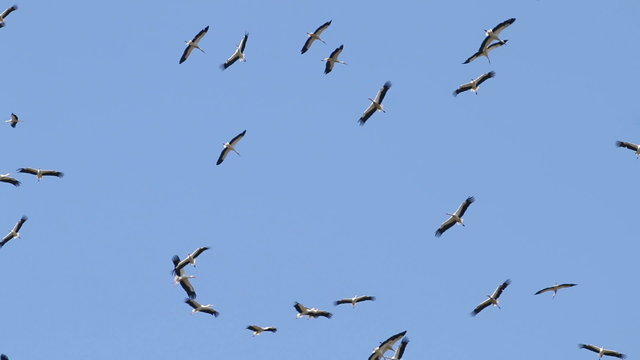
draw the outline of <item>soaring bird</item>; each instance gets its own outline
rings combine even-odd
[[[470,315],[475,316],[484,309],[489,306],[493,305],[500,308],[498,299],[502,293],[507,287],[511,282],[508,278],[506,281],[496,288],[492,295],[487,295],[488,298],[477,306]]]
[[[194,288],[189,279],[196,277],[192,275],[186,275],[183,268],[178,268],[180,261],[179,256],[174,256],[172,259],[174,266],[174,271],[175,275],[174,280],[175,283],[179,283],[185,291],[190,299],[196,298],[196,293]]]
[[[443,222],[436,231],[434,236],[439,237],[446,231],[457,223],[458,223],[464,226],[464,223],[462,217],[465,213],[467,209],[475,200],[474,196],[470,196],[461,204],[454,214],[445,213],[451,217],[444,222]]]
[[[4,182],[9,183],[17,187],[18,186],[20,186],[21,182],[14,178],[10,176],[10,173],[5,173],[7,174],[0,174],[0,182]]]
[[[334,302],[334,305],[347,304],[352,304],[353,307],[355,307],[356,303],[364,301],[373,301],[376,299],[375,296],[355,296],[351,298],[345,298],[338,300]]]
[[[192,313],[201,312],[210,314],[216,317],[220,314],[220,313],[212,308],[212,304],[202,305],[195,300],[193,299],[187,298],[183,301],[193,308]]]
[[[235,149],[236,144],[243,138],[246,132],[246,130],[243,131],[243,132],[237,135],[230,141],[224,144],[223,145],[223,149],[219,156],[218,161],[217,159],[216,165],[220,165],[225,159],[227,155],[230,151],[232,151],[239,155],[240,155]]]
[[[307,33],[308,37],[301,50],[301,54],[304,54],[310,47],[315,40],[318,40],[326,44],[326,42],[320,38],[321,33],[328,28],[332,21],[331,20],[327,22],[326,22],[320,26],[312,33]]]
[[[185,42],[187,46],[186,47],[180,59],[179,64],[181,64],[187,60],[191,53],[194,48],[199,50],[204,53],[206,53],[199,46],[199,42],[204,36],[207,32],[209,28],[209,26],[207,26],[199,32],[192,40],[186,41]]]
[[[173,271],[174,275],[177,275],[177,272],[189,264],[196,265],[196,258],[203,252],[209,249],[209,247],[200,247],[183,259],[181,261],[177,255],[173,256],[172,260],[174,264],[174,269]]]
[[[572,287],[577,285],[578,284],[568,283],[566,284],[556,284],[550,287],[545,288],[538,291],[533,295],[537,295],[549,291],[553,291],[553,295],[552,298],[554,298],[556,294],[559,289]]]
[[[619,147],[623,147],[634,151],[637,157],[640,157],[640,145],[635,144],[627,142],[620,141],[616,141],[616,146]]]
[[[389,360],[401,360],[402,357],[409,342],[409,339],[405,336],[401,341],[400,345],[399,345],[394,354]]]
[[[393,335],[384,341],[380,343],[380,345],[375,348],[372,352],[368,359],[369,360],[380,360],[385,358],[384,353],[390,350],[393,350],[393,345],[399,340],[406,334],[406,330],[394,335]]]
[[[478,51],[466,60],[463,64],[467,64],[473,61],[477,58],[481,56],[485,56],[491,65],[489,56],[489,52],[494,49],[501,46],[506,44],[508,40],[506,40],[503,42],[495,42],[489,45],[491,38],[487,37],[482,43]]]
[[[375,99],[367,98],[372,102],[360,118],[359,123],[361,126],[365,124],[368,119],[377,111],[387,112],[383,108],[382,102],[387,92],[392,85],[390,81],[387,81],[383,86],[378,92]]]
[[[0,14],[0,28],[4,27],[5,25],[5,19],[9,14],[18,9],[18,7],[17,5],[13,5],[5,10]]]
[[[613,350],[609,350],[604,348],[592,345],[586,344],[579,344],[578,347],[581,348],[585,349],[598,353],[598,357],[602,359],[602,356],[611,356],[616,357],[622,359],[626,358],[626,355]]]
[[[59,171],[52,170],[48,170],[29,168],[20,168],[16,170],[21,173],[25,173],[35,175],[39,181],[42,177],[47,176],[55,176],[61,178],[64,176],[64,173]]]
[[[266,331],[275,333],[276,331],[277,333],[277,328],[273,327],[263,327],[256,325],[251,325],[246,328],[252,331],[253,331],[253,336],[256,336],[261,334],[261,333]]]
[[[13,113],[11,114],[11,118],[7,120],[4,121],[7,123],[9,123],[12,128],[15,128],[18,123],[22,121],[22,120],[19,119],[18,116]]]
[[[500,23],[493,28],[492,29],[484,30],[486,37],[490,39],[490,41],[494,40],[499,42],[503,44],[503,45],[507,42],[502,40],[499,37],[500,32],[515,22],[516,18],[511,18],[507,20]]]
[[[231,57],[229,57],[225,63],[220,66],[222,70],[226,69],[227,68],[237,61],[237,60],[246,61],[244,52],[245,50],[246,44],[248,37],[249,33],[245,33],[245,34],[241,41],[236,48],[235,52],[233,53]]]
[[[461,93],[465,91],[470,90],[477,94],[480,85],[485,81],[490,78],[495,77],[495,72],[491,71],[482,75],[475,79],[473,79],[469,82],[461,85],[453,92],[453,96],[456,96]]]
[[[15,238],[20,238],[20,234],[19,232],[24,223],[28,220],[27,216],[22,216],[21,218],[16,224],[13,228],[0,242],[0,248],[2,248],[6,243]]]
[[[341,46],[335,49],[330,55],[330,57],[322,59],[322,61],[326,61],[325,69],[324,73],[326,74],[330,73],[333,69],[335,63],[347,64],[347,63],[343,61],[338,59],[338,57],[342,51],[343,49],[343,45],[341,45]]]
[[[309,308],[297,302],[295,302],[294,307],[297,311],[298,313],[295,318],[300,318],[306,316],[309,318],[307,319],[313,318],[311,317],[316,318],[322,316],[322,317],[331,318],[332,314],[331,313],[326,311],[320,310],[317,308]]]

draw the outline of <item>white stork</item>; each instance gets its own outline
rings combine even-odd
[[[495,72],[491,71],[482,75],[475,79],[473,79],[469,82],[461,85],[453,92],[453,96],[456,96],[461,93],[465,91],[470,90],[476,93],[476,96],[480,85],[481,84],[488,79],[495,77]]]
[[[557,284],[556,282],[556,284],[550,287],[545,288],[538,291],[533,295],[537,295],[549,291],[553,291],[552,299],[553,298],[554,298],[556,294],[559,289],[572,287],[578,285],[576,284],[571,283],[561,284]]]
[[[361,126],[365,124],[368,119],[377,111],[387,112],[383,108],[382,102],[387,92],[392,85],[390,81],[387,81],[383,86],[378,92],[375,99],[367,98],[372,102],[360,118],[359,123]]]
[[[465,213],[467,209],[475,200],[474,196],[470,196],[460,205],[454,214],[445,213],[451,217],[444,222],[443,222],[436,231],[434,236],[439,237],[446,231],[457,223],[458,223],[464,226],[464,223],[462,217]]]
[[[246,328],[252,331],[253,331],[253,336],[255,336],[259,335],[263,332],[267,331],[270,332],[275,333],[277,332],[277,328],[273,327],[263,327],[256,325],[251,325]]]
[[[373,301],[376,299],[375,296],[355,296],[351,298],[345,298],[335,301],[334,304],[336,306],[342,304],[352,304],[352,307],[355,307],[356,303],[364,301]]]
[[[334,63],[340,63],[346,65],[347,63],[343,61],[338,59],[338,57],[342,51],[343,49],[343,45],[341,45],[341,46],[335,49],[330,55],[330,57],[322,59],[321,61],[326,61],[326,64],[324,73],[326,74],[330,73],[333,69]]]
[[[197,312],[201,312],[210,314],[216,317],[220,314],[220,313],[212,308],[212,304],[202,305],[195,300],[193,299],[187,298],[183,301],[193,308],[192,313],[193,315]]]
[[[502,22],[497,25],[492,29],[486,30],[487,29],[484,30],[486,37],[492,40],[498,41],[504,45],[507,42],[502,40],[499,37],[500,32],[502,31],[513,23],[514,23],[516,19],[515,18],[511,18],[507,20]]]
[[[20,186],[21,182],[14,178],[10,176],[10,173],[5,173],[7,174],[0,174],[0,182],[4,182],[9,183],[17,187],[18,186]]]
[[[505,42],[495,42],[489,45],[491,38],[487,36],[482,43],[478,51],[466,60],[463,64],[467,64],[473,61],[477,58],[481,56],[485,56],[491,65],[489,56],[489,52],[494,49],[501,46],[507,44],[508,40],[503,41]]]
[[[315,40],[318,40],[326,44],[326,42],[320,38],[321,33],[329,27],[332,21],[331,19],[330,21],[326,22],[320,26],[312,33],[307,33],[308,37],[301,50],[301,54],[304,54],[310,47]]]
[[[27,216],[22,216],[21,218],[16,224],[13,228],[0,242],[0,248],[2,248],[6,243],[15,238],[20,238],[20,234],[19,232],[24,223],[28,220]]]
[[[171,259],[174,263],[174,269],[173,271],[176,276],[177,272],[189,264],[196,266],[196,258],[203,252],[209,249],[209,247],[200,247],[196,249],[196,250],[180,261],[179,257],[176,255]],[[176,264],[176,260],[178,261]]]
[[[506,281],[497,287],[495,291],[491,295],[487,295],[488,298],[477,306],[470,315],[475,316],[484,309],[489,306],[493,305],[500,308],[498,299],[502,293],[507,287],[511,283],[508,278]]]
[[[245,62],[246,61],[244,52],[245,50],[246,44],[248,37],[249,33],[245,33],[245,34],[241,41],[236,48],[235,52],[232,55],[232,56],[228,58],[226,62],[220,66],[222,70],[226,69],[238,60]]]
[[[209,26],[207,26],[199,32],[192,40],[186,41],[185,42],[187,46],[186,47],[179,61],[179,64],[181,64],[187,60],[191,53],[194,48],[199,50],[204,53],[206,53],[199,46],[199,42],[204,36],[207,32],[209,28]]]
[[[18,7],[17,5],[13,5],[5,10],[0,14],[0,28],[4,27],[5,25],[5,19],[9,14],[18,9]]]
[[[384,353],[390,350],[393,350],[393,345],[399,340],[406,334],[406,330],[394,335],[393,335],[386,340],[382,342],[373,350],[371,355],[369,356],[368,360],[379,360],[384,358]]]
[[[243,138],[246,132],[246,130],[243,131],[243,132],[235,136],[232,140],[228,142],[223,144],[223,149],[219,156],[218,161],[217,159],[216,165],[220,165],[225,159],[228,153],[231,151],[235,152],[238,155],[240,155],[235,149],[236,144]]]
[[[635,144],[627,142],[620,141],[616,141],[616,146],[619,147],[623,147],[634,151],[637,157],[640,157],[640,145]]]
[[[332,313],[326,311],[320,310],[317,308],[309,308],[295,301],[294,307],[298,313],[295,318],[300,318],[306,316],[310,319],[311,317],[316,318],[321,316],[329,319],[332,317]]]
[[[175,275],[174,279],[174,283],[179,283],[185,291],[190,299],[194,299],[196,297],[196,293],[194,288],[188,279],[196,277],[192,275],[186,275],[183,268],[178,268],[180,261],[179,256],[174,256],[172,259],[174,266],[174,271]]]
[[[12,128],[15,128],[18,123],[22,121],[22,120],[19,119],[18,116],[13,113],[11,114],[11,118],[7,120],[4,121],[7,123],[9,123]]]
[[[409,342],[409,339],[405,336],[401,341],[400,345],[399,345],[394,354],[389,360],[401,360],[402,357]]]
[[[21,173],[25,173],[35,175],[39,181],[42,177],[47,176],[55,176],[61,178],[64,176],[64,173],[59,171],[52,170],[48,170],[29,168],[20,168],[16,170]]]
[[[626,355],[622,353],[613,350],[609,350],[604,348],[588,344],[579,344],[578,347],[581,348],[585,349],[598,353],[598,357],[602,359],[602,356],[611,356],[616,357],[622,359],[626,358]]]

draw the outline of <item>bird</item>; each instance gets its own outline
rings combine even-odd
[[[61,178],[64,176],[64,173],[59,171],[52,170],[48,170],[29,168],[20,168],[16,170],[21,173],[26,173],[34,175],[37,177],[38,181],[43,177],[46,176],[55,176]]]
[[[177,272],[189,264],[196,265],[196,258],[203,252],[209,249],[209,247],[200,247],[183,259],[181,261],[178,256],[179,255],[174,255],[172,259],[174,265],[174,269],[173,271],[174,275],[177,275]]]
[[[482,75],[475,79],[473,79],[469,82],[461,85],[453,92],[453,96],[456,96],[461,93],[465,91],[470,90],[476,93],[476,96],[480,85],[486,80],[495,76],[495,72],[491,71]]]
[[[300,318],[306,316],[310,319],[311,317],[316,318],[321,316],[329,319],[333,316],[330,312],[324,311],[317,308],[309,308],[295,301],[294,307],[298,313],[295,318]]]
[[[465,213],[467,209],[475,200],[474,196],[470,196],[460,205],[454,214],[445,213],[451,217],[444,222],[443,222],[436,231],[434,236],[439,237],[446,231],[457,223],[458,223],[464,226],[464,223],[462,217]]]
[[[616,146],[619,147],[623,147],[634,151],[637,157],[640,157],[640,145],[635,144],[627,142],[620,141],[616,141]]]
[[[210,314],[214,316],[214,317],[218,317],[219,314],[220,313],[212,308],[212,304],[202,305],[195,300],[193,299],[187,298],[183,301],[193,308],[192,313],[201,312]]]
[[[346,304],[350,303],[354,308],[356,304],[356,303],[364,301],[373,301],[376,299],[375,296],[355,296],[351,298],[345,298],[335,301],[334,304],[336,306],[342,304]]]
[[[387,81],[383,86],[378,92],[375,99],[367,98],[372,102],[369,106],[364,112],[358,122],[362,127],[370,117],[377,111],[387,112],[383,108],[382,102],[387,92],[392,85],[390,81]]]
[[[592,345],[586,344],[579,344],[578,347],[581,348],[585,349],[598,353],[598,357],[602,359],[602,356],[611,356],[623,359],[626,358],[626,355],[613,350],[609,350],[604,348]]]
[[[5,120],[6,123],[9,123],[12,128],[15,128],[18,123],[22,121],[22,120],[19,119],[18,116],[13,113],[12,112],[11,117],[9,120]]]
[[[334,63],[338,63],[345,64],[346,66],[347,63],[341,60],[338,60],[338,56],[339,56],[343,49],[343,45],[339,45],[341,46],[337,48],[330,54],[330,57],[322,59],[321,61],[326,61],[326,64],[324,73],[326,74],[330,73],[333,69]]]
[[[0,28],[4,27],[5,25],[5,19],[9,14],[18,9],[18,7],[17,5],[13,5],[5,10],[0,14]]]
[[[219,156],[218,161],[217,159],[216,165],[220,165],[225,159],[230,150],[231,151],[232,151],[239,155],[240,155],[235,149],[236,144],[243,138],[246,133],[246,129],[244,131],[237,135],[232,139],[228,142],[223,144],[223,149]]]
[[[255,336],[259,335],[263,332],[266,331],[275,333],[276,331],[277,333],[277,328],[273,327],[263,327],[256,325],[251,325],[246,328],[252,331],[253,331],[253,336]]]
[[[15,238],[20,238],[20,234],[19,232],[24,223],[27,221],[28,217],[26,216],[22,216],[21,218],[16,224],[13,228],[0,242],[0,248],[2,248],[6,243]]]
[[[379,360],[384,358],[384,353],[390,350],[393,350],[393,345],[399,340],[406,334],[406,330],[394,335],[393,335],[386,340],[380,343],[380,345],[375,348],[372,352],[368,359],[369,360]]]
[[[7,174],[0,174],[0,182],[4,182],[9,183],[17,187],[18,186],[20,186],[21,182],[14,178],[10,176],[10,173],[5,173]]]
[[[227,68],[237,61],[237,60],[246,61],[244,52],[249,33],[245,33],[245,34],[241,41],[236,48],[235,52],[229,57],[225,63],[220,66],[222,70],[226,69]]]
[[[329,27],[332,21],[332,20],[326,22],[320,26],[312,33],[307,33],[308,37],[303,46],[301,50],[301,54],[303,54],[307,51],[308,51],[310,47],[315,40],[318,40],[326,44],[326,42],[320,38],[321,33]]]
[[[495,42],[489,45],[491,38],[487,36],[482,43],[478,51],[466,60],[463,64],[467,64],[473,61],[477,58],[481,56],[485,56],[491,65],[489,56],[489,52],[494,49],[501,46],[507,44],[508,40],[503,41],[505,42]]]
[[[187,60],[191,53],[194,48],[199,50],[204,53],[206,53],[199,46],[199,41],[202,39],[209,29],[209,26],[207,26],[201,30],[192,40],[186,41],[185,42],[187,46],[186,47],[179,61],[179,64],[181,64]]]
[[[172,259],[174,266],[175,277],[174,278],[174,282],[180,284],[187,294],[188,298],[192,299],[196,298],[196,293],[194,288],[188,279],[196,277],[192,275],[186,275],[183,268],[177,268],[180,262],[179,256],[174,256]]]
[[[564,284],[556,284],[550,287],[545,288],[538,291],[533,295],[537,295],[549,291],[553,291],[553,295],[552,298],[554,298],[556,294],[559,289],[572,287],[578,285],[576,284],[571,283],[568,283]]]
[[[507,42],[502,40],[499,37],[500,32],[515,22],[516,18],[511,18],[507,20],[502,22],[497,25],[492,29],[486,30],[487,29],[484,30],[486,37],[490,39],[491,40],[495,40],[499,42],[503,45]]]
[[[409,339],[405,336],[401,341],[400,345],[399,345],[394,354],[389,360],[401,360],[402,357],[409,342]]]
[[[488,298],[477,306],[470,315],[475,316],[485,308],[493,304],[493,305],[500,308],[498,299],[502,293],[507,287],[510,283],[510,279],[508,279],[496,288],[492,295],[487,295]]]

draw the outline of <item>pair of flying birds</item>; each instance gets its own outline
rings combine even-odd
[[[205,26],[192,40],[185,41],[186,47],[178,63],[181,64],[187,60],[193,50],[197,49],[204,53],[204,50],[200,48],[199,43],[209,30],[209,26]],[[249,34],[245,32],[245,34],[236,48],[235,52],[219,67],[223,70],[229,67],[237,61],[246,61],[244,53]]]
[[[45,176],[55,176],[60,178],[64,176],[64,173],[59,171],[53,170],[47,170],[31,168],[20,168],[16,170],[20,173],[23,173],[35,175],[38,181]],[[20,186],[21,182],[15,178],[11,177],[9,172],[5,174],[0,174],[0,182],[5,182],[11,184],[15,186]]]

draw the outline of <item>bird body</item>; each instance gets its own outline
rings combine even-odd
[[[307,33],[308,37],[303,46],[301,50],[301,54],[303,54],[307,51],[308,51],[310,47],[315,40],[318,40],[326,44],[326,42],[320,38],[321,33],[328,28],[332,21],[331,20],[327,22],[326,22],[320,26],[312,33]]]
[[[200,247],[183,259],[181,261],[176,254],[172,259],[174,266],[174,274],[178,276],[178,271],[179,271],[189,264],[196,266],[196,258],[203,252],[209,249],[209,247]]]
[[[491,41],[495,40],[499,42],[503,45],[507,42],[502,40],[499,37],[500,32],[515,22],[516,18],[511,18],[509,19],[504,21],[500,23],[493,28],[492,29],[484,30],[485,32],[486,37]]]
[[[188,298],[192,299],[196,298],[196,292],[189,279],[196,277],[192,275],[186,275],[184,271],[184,266],[178,267],[180,263],[180,260],[178,256],[175,256],[171,259],[174,265],[174,269],[173,271],[175,275],[174,279],[174,283],[179,283],[184,290],[187,294]]]
[[[353,307],[355,307],[356,303],[364,301],[374,301],[376,298],[373,296],[355,296],[351,298],[345,298],[338,300],[334,302],[334,305],[346,304],[348,303],[352,304]]]
[[[482,43],[478,51],[466,60],[463,64],[467,64],[473,61],[477,58],[481,56],[485,56],[489,62],[489,65],[491,62],[489,56],[489,52],[494,49],[501,46],[506,44],[508,40],[506,40],[503,42],[495,42],[489,45],[490,38],[488,36]]]
[[[186,303],[193,308],[192,313],[200,312],[210,314],[216,317],[220,314],[220,313],[212,308],[212,304],[202,305],[195,300],[193,299],[188,298],[186,299],[185,300],[185,304]]]
[[[461,93],[465,91],[470,90],[477,94],[480,84],[489,79],[495,77],[495,72],[491,71],[482,75],[475,79],[473,79],[469,82],[461,85],[454,91],[453,95],[456,96]]]
[[[209,27],[210,26],[207,26],[201,30],[192,40],[185,41],[186,45],[187,45],[179,61],[179,64],[181,64],[187,60],[191,53],[194,48],[199,50],[205,54],[204,50],[199,47],[199,43],[200,41],[208,31]]]
[[[626,358],[626,355],[619,352],[588,344],[578,344],[579,348],[581,348],[589,350],[598,353],[598,357],[602,359],[602,356],[611,356],[616,357],[622,359]]]
[[[347,64],[347,63],[343,61],[338,59],[338,57],[342,51],[343,49],[343,45],[340,45],[340,47],[336,48],[330,55],[328,58],[325,58],[321,60],[326,62],[325,69],[324,73],[326,74],[330,73],[333,69],[335,63]]]
[[[359,118],[359,123],[361,126],[365,124],[368,119],[377,111],[385,112],[382,102],[387,92],[392,85],[390,81],[387,81],[383,86],[378,92],[375,99],[368,98],[371,102],[368,108],[364,111],[363,115]]]
[[[309,318],[307,319],[320,317],[320,316],[328,318],[328,319],[332,317],[331,313],[327,311],[320,310],[317,308],[309,308],[295,301],[294,307],[298,313],[295,318],[300,318],[306,316]]]
[[[248,39],[248,33],[245,33],[244,37],[242,38],[235,51],[227,60],[227,61],[220,66],[222,70],[226,69],[238,60],[245,62],[246,60],[244,52],[245,51],[246,43]]]
[[[229,152],[230,151],[234,151],[237,155],[241,155],[235,150],[235,145],[243,138],[246,133],[246,129],[243,132],[237,135],[230,141],[223,144],[223,149],[219,156],[218,161],[217,159],[216,165],[220,165],[224,160]]]
[[[568,283],[566,284],[556,284],[550,287],[545,288],[538,291],[533,295],[537,295],[549,291],[553,291],[553,296],[551,297],[555,297],[556,294],[559,289],[572,287],[578,285],[576,284]]]
[[[266,331],[275,333],[277,332],[277,328],[273,327],[263,327],[256,325],[251,325],[246,328],[254,332],[253,333],[253,336],[256,336],[261,334],[261,333]]]
[[[497,287],[495,291],[491,295],[487,295],[487,299],[481,303],[472,311],[471,315],[476,316],[480,312],[487,307],[491,305],[500,308],[498,299],[502,293],[508,286],[510,284],[510,280],[508,278],[506,281]]]
[[[2,248],[6,243],[15,238],[20,238],[20,234],[19,232],[24,223],[28,220],[27,216],[22,216],[21,218],[15,225],[12,229],[0,242],[0,248]]]
[[[458,223],[464,226],[464,223],[462,217],[468,208],[475,200],[474,196],[469,196],[459,207],[454,214],[446,213],[451,217],[442,223],[435,233],[435,237],[439,237],[446,231],[457,223]]]
[[[25,173],[35,175],[38,180],[38,181],[45,176],[55,176],[61,178],[64,176],[64,173],[59,171],[51,170],[47,170],[31,168],[20,168],[16,170],[21,173]]]
[[[18,123],[22,121],[22,120],[19,119],[18,116],[13,113],[12,113],[10,119],[4,121],[7,123],[13,128],[15,128]]]

